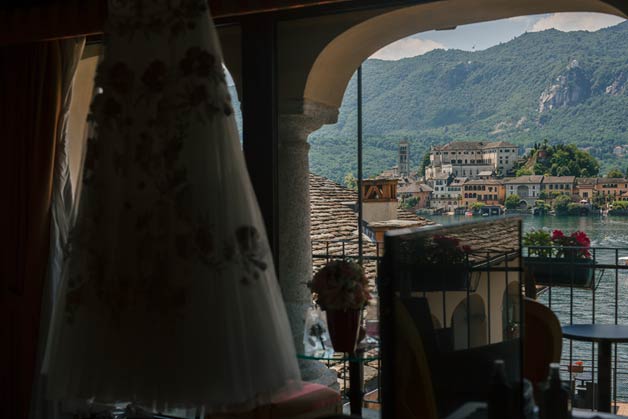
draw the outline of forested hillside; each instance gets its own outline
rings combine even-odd
[[[394,61],[368,60],[363,64],[364,126],[364,150],[365,176],[374,175],[396,163],[397,142],[404,137],[411,143],[411,163],[416,169],[425,151],[432,145],[457,140],[509,141],[526,146],[547,139],[550,144],[571,143],[588,150],[602,162],[602,172],[614,166],[625,168],[626,162],[611,153],[616,145],[628,145],[628,21],[619,25],[594,32],[561,32],[553,30],[525,34],[509,42],[478,52],[436,50],[421,56]],[[324,127],[310,137],[311,146],[310,157],[312,171],[341,182],[347,172],[356,173],[356,85],[353,79],[347,89],[337,124]]]

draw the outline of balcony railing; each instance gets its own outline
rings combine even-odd
[[[628,324],[628,306],[620,303],[628,297],[628,266],[623,258],[628,256],[628,248],[596,247],[590,249],[593,266],[593,279],[590,286],[582,287],[577,283],[577,278],[587,267],[581,264],[567,269],[562,265],[557,268],[571,272],[572,282],[558,286],[552,284],[541,287],[536,299],[551,308],[563,325],[582,323],[599,324]],[[595,344],[564,339],[561,364],[565,377],[572,383],[576,377],[576,370],[581,368],[574,363],[581,362],[588,383],[597,382],[597,348]],[[628,346],[620,344],[614,346],[612,369],[612,397],[615,402],[628,402]],[[591,395],[586,396],[587,402],[575,399],[576,406],[595,408],[595,399],[596,385],[589,385]],[[540,248],[524,248],[524,255],[538,250]]]
[[[623,304],[628,295],[628,248],[591,247],[591,263],[586,265],[575,263],[573,268],[565,269],[567,263],[544,261],[545,264],[554,264],[554,269],[570,272],[573,279],[556,283],[546,283],[535,287],[537,300],[551,308],[563,325],[579,323],[624,324],[628,325],[628,304]],[[576,370],[581,368],[584,374],[579,376],[593,383],[597,383],[597,349],[595,344],[580,342],[564,339],[561,366],[564,378],[575,384]],[[614,346],[612,371],[612,397],[614,402],[628,402],[628,345],[619,344]],[[341,258],[357,261],[361,259],[354,250],[354,240],[337,240],[313,243],[313,256],[315,265],[319,265],[325,261]],[[368,267],[367,274],[373,282],[378,274],[379,262],[383,253],[382,243],[369,242],[361,258]],[[595,408],[595,399],[596,385],[591,385],[589,390],[593,393],[586,397],[587,403],[576,398],[576,405],[585,408]],[[593,269],[593,277],[590,283],[578,283],[577,278],[579,269]],[[538,255],[539,248],[522,247],[523,257]],[[367,384],[366,390],[372,389],[378,382]],[[496,313],[487,312],[489,325],[491,316]],[[527,283],[528,293],[532,284]],[[582,368],[575,363],[582,362]]]

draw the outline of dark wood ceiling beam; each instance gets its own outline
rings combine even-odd
[[[102,34],[106,16],[107,0],[66,0],[62,2],[51,0],[33,0],[24,2],[10,0],[0,7],[0,45],[21,42],[31,42],[65,38],[86,35]],[[271,13],[280,14],[282,18],[301,17],[308,15],[334,13],[364,8],[383,7],[424,2],[433,0],[239,0],[207,0],[216,24],[237,22],[241,18],[254,14]]]

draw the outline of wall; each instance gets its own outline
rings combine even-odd
[[[485,305],[485,313],[490,314],[490,322],[488,318],[486,322],[487,328],[487,343],[494,343],[503,341],[503,323],[502,314],[504,309],[503,304],[503,296],[508,284],[516,283],[518,280],[518,274],[513,272],[490,272],[490,276],[487,272],[476,273],[472,275],[479,275],[479,282],[475,294],[481,297]],[[466,291],[447,291],[445,301],[445,318],[443,318],[443,292],[427,292],[426,294],[432,315],[437,319],[440,324],[446,327],[451,327],[452,320],[455,310],[460,304],[464,304],[467,297]],[[508,261],[508,268],[514,268],[519,266],[519,260]],[[497,267],[505,267],[503,263]],[[488,332],[490,327],[490,335]]]
[[[379,221],[384,221],[397,219],[397,201],[389,201],[385,202],[363,202],[363,219],[368,222]]]

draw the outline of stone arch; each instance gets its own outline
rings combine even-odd
[[[471,2],[464,0],[445,0],[399,8],[370,17],[352,25],[325,43],[312,64],[306,79],[303,92],[304,100],[338,109],[349,81],[359,65],[376,51],[398,40],[414,34],[431,30],[453,28],[460,25],[482,22],[519,16],[556,12],[597,12],[617,15],[626,18],[628,11],[628,6],[616,0],[479,0]]]
[[[487,343],[487,322],[486,307],[483,298],[477,294],[473,294],[459,303],[454,310],[452,315],[451,324],[453,334],[454,350],[466,349],[486,345]]]

